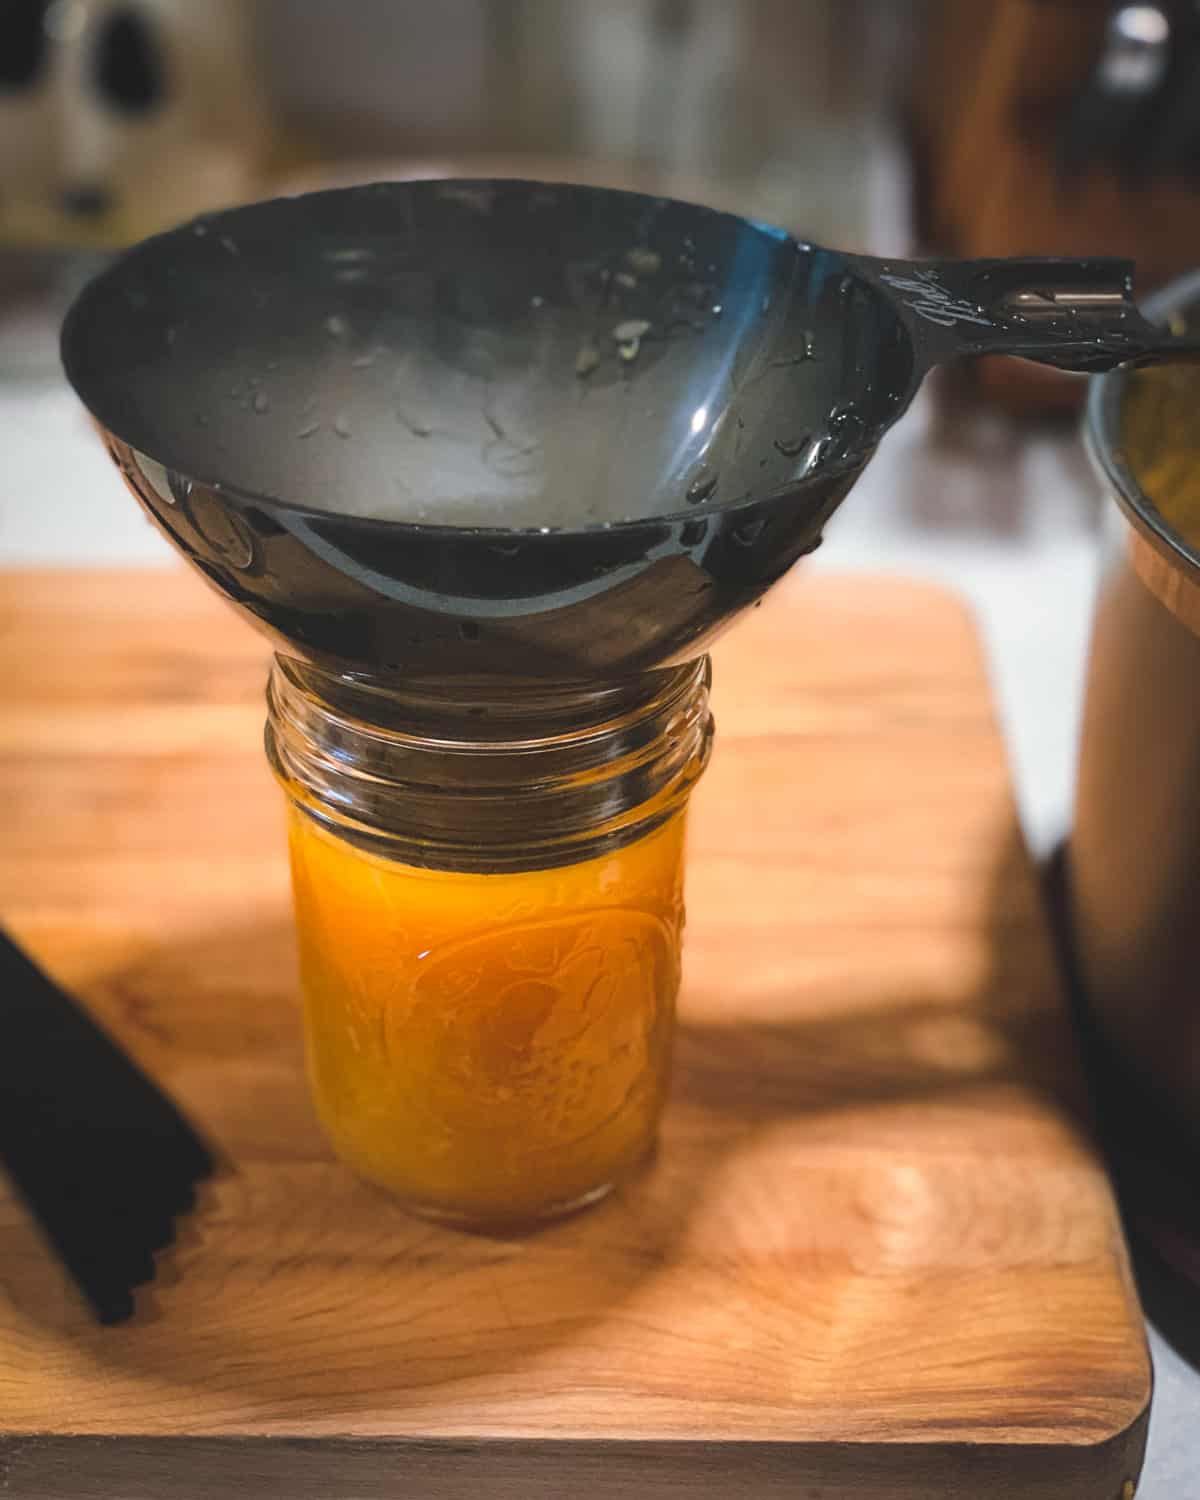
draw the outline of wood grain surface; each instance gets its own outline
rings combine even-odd
[[[0,1494],[15,1496],[401,1495],[676,1495],[1117,1500],[1140,1467],[1149,1390],[1148,1359],[1113,1202],[1085,1122],[1073,1050],[970,622],[952,598],[904,581],[799,577],[715,652],[718,749],[695,801],[689,873],[689,928],[676,1083],[657,1162],[599,1209],[525,1239],[474,1238],[413,1221],[335,1164],[310,1112],[302,1070],[281,805],[261,755],[265,647],[188,574],[107,573],[0,574],[0,769],[7,828],[0,852],[0,919],[173,1096],[226,1161],[127,1325],[94,1327],[20,1205],[0,1191]]]

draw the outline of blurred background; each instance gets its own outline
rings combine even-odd
[[[207,208],[326,183],[416,175],[524,175],[631,186],[726,206],[842,248],[965,254],[1113,252],[1137,256],[1143,291],[1200,261],[1200,2],[1125,4],[1087,0],[438,0],[3,0],[0,9],[0,547],[0,564],[167,563],[170,555],[125,494],[57,369],[57,324],[74,289],[113,248]],[[903,570],[945,579],[967,595],[982,616],[1014,760],[1025,828],[1036,850],[1048,848],[1065,826],[1101,505],[1074,435],[1082,382],[1011,361],[948,372],[922,395],[833,526],[819,565]]]
[[[57,326],[74,289],[116,248],[190,215],[251,198],[379,177],[517,175],[618,185],[699,200],[765,219],[832,246],[883,253],[1131,255],[1143,293],[1200,262],[1200,0],[543,0],[0,0],[0,566],[171,565],[173,556],[127,495],[57,366]],[[944,581],[969,600],[982,626],[1027,841],[1039,856],[1055,847],[1068,826],[1088,629],[1108,509],[1076,437],[1083,382],[1026,365],[985,364],[940,372],[889,437],[809,567],[900,572]],[[1157,1402],[1146,1495],[1196,1494],[1195,1375],[1157,1342]]]
[[[780,219],[812,218],[823,229],[860,236],[867,226],[861,167],[904,82],[900,54],[916,36],[918,7],[906,0],[742,0],[605,0],[587,5],[564,0],[342,0],[5,0],[0,48],[0,113],[3,186],[0,226],[10,242],[105,244],[141,234],[199,208],[278,189],[295,176],[363,171],[401,174],[486,160],[488,169],[572,171],[669,190],[703,192]]]

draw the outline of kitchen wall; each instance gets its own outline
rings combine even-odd
[[[475,158],[484,155],[601,162],[639,182],[677,184],[844,241],[870,237],[869,162],[893,104],[919,7],[914,0],[702,0],[442,0],[434,7],[415,0],[259,0],[259,44],[264,76],[282,127],[296,148],[324,157]]]

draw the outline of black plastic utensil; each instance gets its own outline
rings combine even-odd
[[[64,367],[145,509],[191,562],[287,650],[338,670],[415,677],[622,675],[692,658],[820,539],[821,529],[933,364],[960,355],[1007,353],[1082,372],[1195,351],[1144,320],[1132,300],[1129,262],[1081,260],[889,262],[837,253],[729,214],[636,193],[518,181],[386,183],[254,204],[187,225],[132,249],[83,291],[61,337]]]
[[[215,1169],[211,1153],[173,1104],[110,1037],[6,935],[0,931],[0,1162],[100,1322],[117,1323],[133,1313],[133,1288],[154,1278],[154,1254],[174,1240],[174,1219],[193,1208],[196,1184]]]

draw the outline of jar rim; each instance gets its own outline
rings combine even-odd
[[[505,721],[520,728],[531,722],[516,686],[492,689],[515,705],[490,738],[480,738],[460,685],[420,704],[437,703],[441,716],[405,723],[411,704],[404,686],[363,683],[277,656],[268,685],[267,755],[272,769],[294,806],[337,836],[385,857],[423,868],[501,872],[576,863],[632,841],[655,829],[683,807],[708,759],[712,736],[707,658],[620,684],[562,685],[554,734],[502,733]],[[612,711],[623,697],[625,712]],[[545,696],[541,683],[529,691]]]

